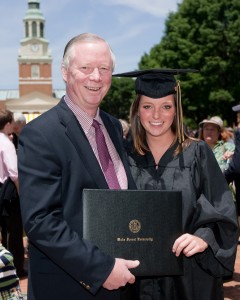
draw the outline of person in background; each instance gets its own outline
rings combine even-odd
[[[14,120],[13,118],[13,114],[11,111],[4,109],[0,109],[0,184],[3,184],[7,179],[9,176],[15,185],[17,190],[18,190],[18,180],[17,159],[16,152],[13,144],[9,137],[9,136],[13,131],[13,124]]]
[[[21,216],[20,203],[19,197],[15,200],[19,203],[15,203],[14,209],[12,210],[12,214],[11,218],[12,220],[16,225],[14,228],[14,234],[11,235],[13,238],[11,242],[13,248],[17,250],[14,250],[15,257],[15,265],[17,269],[18,273],[21,278],[27,276],[27,271],[24,266],[25,262],[24,261],[26,257],[27,259],[28,248],[27,243],[28,245],[27,239],[28,238],[24,236],[23,227]],[[13,116],[14,118],[12,138],[13,143],[17,152],[18,149],[18,144],[19,136],[23,128],[26,124],[26,119],[24,114],[18,112],[14,112]],[[22,242],[22,239],[26,240],[24,241],[26,242]]]
[[[240,130],[240,104],[233,106],[232,109],[235,113],[236,111],[236,124],[235,128],[236,130]]]
[[[23,113],[15,112],[14,113],[14,120],[13,131],[12,135],[13,139],[12,140],[14,145],[16,149],[16,151],[18,150],[18,146],[19,136],[23,128],[26,124],[26,118],[24,114]],[[19,250],[21,251],[21,255],[20,256],[22,261],[22,254],[24,251],[24,258],[28,258],[28,240],[24,233],[23,241],[24,240],[23,244],[23,249]],[[21,225],[19,222],[19,228],[23,227],[22,222],[21,220]],[[20,210],[16,212],[19,216],[21,214]],[[19,231],[19,238],[21,234]],[[26,270],[24,273],[28,274],[27,273]],[[20,208],[20,206],[19,204],[19,210]],[[20,246],[21,248],[22,246],[22,245]]]
[[[9,139],[12,143],[14,139],[14,135],[13,132],[11,133],[9,133],[8,136]]]
[[[27,272],[24,267],[24,257],[23,234],[23,228],[18,191],[18,180],[17,157],[15,148],[13,142],[9,138],[9,134],[13,132],[14,121],[12,112],[8,110],[0,110],[0,180],[2,187],[1,195],[3,207],[0,224],[2,227],[2,244],[14,255],[14,263],[19,277],[23,277],[27,276]]]
[[[183,234],[176,239],[170,250],[176,256],[183,255],[184,276],[173,276],[149,277],[137,279],[139,295],[140,300],[223,300],[223,286],[222,277],[233,273],[237,246],[237,234],[238,230],[235,209],[231,193],[212,151],[204,141],[188,137],[184,131],[183,117],[181,99],[180,83],[175,80],[174,75],[189,72],[189,70],[161,70],[155,69],[131,72],[113,75],[117,77],[137,77],[135,84],[136,97],[131,106],[130,121],[132,132],[133,144],[128,145],[126,149],[132,174],[139,189],[175,190],[182,191],[182,204]]]
[[[2,238],[1,233],[1,226],[0,229],[0,299],[3,300],[22,300],[24,299],[22,295],[21,290],[19,283],[19,278],[18,278],[16,273],[16,269],[13,262],[14,259],[12,253],[7,250],[2,244],[1,242]]]
[[[234,153],[235,145],[234,143],[224,140],[222,135],[224,131],[224,129],[223,122],[221,118],[217,116],[215,116],[208,119],[206,119],[199,123],[200,127],[200,133],[199,137],[207,143],[212,150],[219,165],[223,173],[228,167],[228,165],[233,154]]]
[[[129,123],[125,120],[123,119],[119,119],[120,122],[122,126],[123,130],[123,138],[126,139],[127,139],[130,127]]]
[[[228,167],[224,172],[225,177],[228,183],[234,183],[235,190],[236,194],[235,199],[236,197],[236,205],[237,209],[238,221],[239,227],[240,225],[240,105],[232,106],[232,110],[236,112],[237,114],[237,124],[235,132],[235,139],[234,137],[235,145],[235,149],[234,154],[230,162]]]
[[[235,143],[234,138],[234,132],[232,128],[230,127],[226,127],[224,128],[223,129],[221,135],[224,142],[233,143],[233,144]]]
[[[14,146],[9,137],[13,130],[13,115],[11,111],[3,109],[0,109],[0,193],[0,226],[3,222],[3,217],[6,213],[5,208],[5,203],[3,193],[8,182],[12,182],[13,188],[18,189],[18,180],[17,159],[16,152]]]
[[[93,189],[104,189],[113,188],[126,189],[135,187],[124,152],[121,123],[116,119],[98,108],[110,87],[115,63],[115,57],[108,43],[100,37],[91,33],[85,33],[75,37],[68,42],[64,51],[62,66],[62,77],[66,84],[66,95],[60,100],[59,104],[26,125],[23,129],[20,136],[18,153],[19,165],[20,198],[24,227],[29,240],[29,263],[28,300],[68,299],[75,300],[81,299],[88,300],[92,299],[107,300],[134,299],[131,293],[134,287],[135,278],[130,269],[137,267],[140,262],[112,257],[101,251],[89,241],[83,239],[82,193],[84,188]],[[101,131],[107,147],[104,153],[108,160],[107,171],[101,161],[102,153],[96,140]],[[109,167],[111,167],[110,177],[108,173]]]
[[[13,142],[16,149],[17,151],[18,147],[18,142],[19,136],[23,128],[26,124],[26,119],[23,113],[14,113],[14,117],[13,134]]]

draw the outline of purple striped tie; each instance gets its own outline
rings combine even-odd
[[[100,127],[100,123],[94,119],[92,125],[95,129],[95,135],[98,152],[99,157],[102,168],[103,171],[107,182],[110,189],[120,189],[120,187],[116,174],[114,167],[114,165],[110,156],[103,133]]]

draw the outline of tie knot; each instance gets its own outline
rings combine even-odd
[[[100,124],[97,120],[93,119],[93,121],[92,126],[96,129],[100,129]]]

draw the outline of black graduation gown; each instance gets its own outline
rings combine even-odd
[[[189,258],[184,256],[184,276],[161,277],[155,278],[138,278],[139,292],[141,300],[213,300],[223,299],[223,292],[222,277],[231,275],[233,271],[236,256],[238,229],[236,217],[236,211],[230,190],[211,150],[204,141],[193,141],[191,145],[179,155],[175,157],[173,155],[176,144],[167,151],[161,159],[157,171],[154,159],[151,153],[142,156],[135,153],[128,149],[129,162],[133,176],[139,189],[182,190],[183,208],[183,229],[185,233],[193,234],[201,238],[207,242],[209,246],[203,253],[199,253]]]

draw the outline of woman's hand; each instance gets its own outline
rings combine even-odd
[[[234,151],[228,151],[230,150],[226,151],[223,155],[223,159],[226,160],[231,159],[234,153]]]
[[[189,234],[184,234],[179,237],[179,238],[175,240],[172,250],[178,258],[182,251],[183,253],[186,257],[189,257],[197,253],[205,251],[208,246],[208,244],[202,239],[196,236]]]

